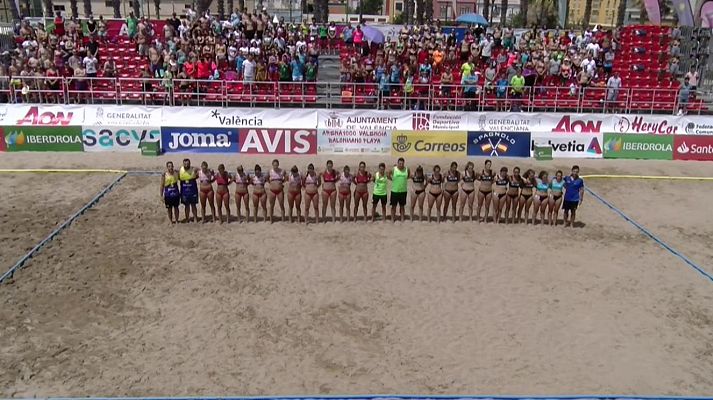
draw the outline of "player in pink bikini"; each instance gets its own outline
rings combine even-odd
[[[217,205],[217,212],[218,218],[221,224],[224,223],[222,209],[224,205],[227,215],[226,222],[230,222],[231,213],[230,210],[230,192],[228,187],[232,180],[230,174],[225,170],[225,166],[222,164],[218,164],[218,172],[214,176],[216,184],[216,194],[215,194]]]
[[[260,165],[255,164],[254,173],[251,178],[251,184],[253,187],[253,191],[252,195],[253,199],[254,215],[254,222],[258,222],[258,215],[259,205],[263,208],[263,216],[267,222],[266,189],[265,191],[266,176],[262,172]]]
[[[326,221],[326,215],[327,205],[331,205],[332,221],[336,223],[336,202],[337,192],[336,183],[338,179],[338,172],[333,169],[333,162],[329,159],[326,164],[326,170],[321,174],[322,190],[322,213],[323,221]]]
[[[207,162],[203,161],[198,172],[199,187],[200,191],[199,195],[201,207],[201,218],[203,223],[207,222],[206,215],[206,202],[210,205],[211,213],[214,223],[216,213],[214,201],[214,192],[212,184],[214,180],[214,172],[208,168]]]
[[[368,215],[367,211],[369,194],[368,185],[372,178],[370,173],[366,169],[366,165],[363,161],[359,163],[358,170],[354,178],[355,183],[354,200],[354,221],[357,221],[358,211],[360,203],[361,202],[363,210],[364,219],[366,222]]]
[[[283,169],[279,168],[279,161],[276,159],[272,161],[272,168],[269,172],[268,177],[270,191],[266,194],[269,201],[269,219],[271,223],[273,222],[274,208],[276,199],[281,211],[281,221],[284,221],[285,216],[284,197],[284,183],[286,180],[286,174]]]
[[[296,208],[297,222],[301,222],[301,205],[303,180],[298,170],[297,166],[293,166],[290,171],[287,178],[288,188],[288,211],[290,224],[293,222],[293,208]]]
[[[352,195],[351,190],[351,186],[353,182],[354,178],[350,173],[350,169],[349,166],[345,166],[342,173],[340,175],[338,183],[339,201],[339,214],[340,222],[344,222],[344,210],[346,205],[346,216],[347,222],[351,222],[351,207],[350,209]]]
[[[246,216],[248,220],[250,215],[249,198],[249,194],[248,185],[250,184],[250,180],[249,176],[245,173],[242,165],[237,166],[237,172],[233,180],[236,184],[235,195],[235,200],[237,212],[237,217],[239,222],[242,222],[241,209],[241,203],[244,204],[246,211]]]
[[[309,219],[310,209],[313,208],[315,213],[315,222],[319,224],[319,188],[321,184],[320,176],[315,171],[314,165],[310,163],[307,168],[307,172],[303,179],[303,185],[305,192],[305,222],[308,223]]]

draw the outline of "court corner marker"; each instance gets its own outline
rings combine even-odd
[[[109,192],[127,176],[127,172],[124,172],[101,190],[97,195],[61,224],[46,237],[35,246],[19,260],[6,272],[0,277],[0,285],[7,279],[12,278],[15,272],[20,269],[38,252],[72,223],[85,212],[92,207],[104,196]]]
[[[596,198],[596,199],[616,213],[643,233],[663,248],[680,259],[690,267],[713,283],[713,276],[700,266],[678,251],[631,218],[622,211],[598,194],[587,187],[586,191]]]

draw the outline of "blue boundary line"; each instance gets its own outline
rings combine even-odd
[[[28,261],[48,243],[51,241],[87,210],[94,206],[97,202],[127,176],[127,174],[123,173],[103,189],[92,199],[66,220],[35,246],[19,260],[6,272],[0,277],[0,285],[7,279],[11,278],[17,270],[21,269]]]
[[[713,397],[658,396],[607,395],[533,396],[502,396],[468,395],[461,396],[447,395],[343,395],[316,395],[314,396],[232,396],[226,397],[220,396],[182,397],[84,397],[80,398],[64,397],[53,397],[44,399],[59,400],[175,400],[306,400],[313,399],[336,400],[342,399],[349,400],[366,400],[407,399],[422,400],[430,399],[449,400],[485,399],[500,400],[572,400],[579,399],[583,400],[602,399],[651,400],[713,400]]]
[[[698,265],[680,252],[659,238],[640,224],[638,223],[608,201],[587,187],[586,190],[593,196],[603,204],[612,210],[628,222],[637,228],[643,233],[662,247],[669,252],[680,259],[690,267],[699,273],[713,283],[713,276],[702,267]]]

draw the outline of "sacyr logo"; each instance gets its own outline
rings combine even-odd
[[[412,113],[412,130],[430,130],[430,115],[427,113]]]
[[[677,152],[681,154],[685,154],[689,153],[690,149],[686,144],[687,143],[683,142],[677,147]]]
[[[8,147],[9,148],[13,148],[16,146],[20,146],[25,144],[26,142],[26,136],[21,130],[19,133],[16,131],[14,131],[5,137],[5,141]]]
[[[605,149],[611,152],[620,152],[623,148],[623,141],[621,137],[616,137],[618,138],[612,138],[605,142],[604,145]]]
[[[598,140],[595,136],[590,142],[588,147],[587,150],[588,153],[597,154],[597,155],[602,154],[601,146],[600,145]]]
[[[396,143],[393,144],[393,149],[398,152],[406,152],[411,148],[411,144],[412,143],[408,142],[408,137],[405,135],[398,135],[396,139]]]

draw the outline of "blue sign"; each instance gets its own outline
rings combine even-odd
[[[187,127],[161,127],[161,146],[164,152],[169,153],[181,152],[194,153],[236,153],[239,151],[238,142],[238,128],[209,128]]]
[[[468,132],[467,156],[506,157],[530,157],[530,140],[531,136],[529,132],[514,132],[492,131],[476,131],[472,132]]]

